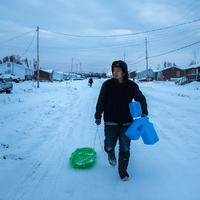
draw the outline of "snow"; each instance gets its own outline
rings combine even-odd
[[[36,88],[36,83],[30,82],[14,83],[12,94],[0,94],[0,105],[1,109],[0,120],[0,200],[60,200],[67,199],[74,200],[85,199],[92,200],[113,199],[118,200],[127,199],[145,200],[149,199],[160,200],[200,200],[200,186],[200,159],[199,155],[200,149],[200,106],[200,82],[194,82],[184,86],[176,85],[172,82],[160,82],[138,83],[148,102],[149,118],[154,125],[160,140],[154,145],[145,145],[141,139],[131,142],[131,156],[128,171],[131,179],[126,183],[120,180],[116,167],[110,166],[107,160],[107,154],[103,151],[104,129],[103,124],[97,127],[94,121],[95,108],[101,85],[106,79],[95,79],[93,88],[88,87],[88,80],[68,82],[40,82],[40,88]],[[97,159],[95,165],[88,169],[73,169],[68,161],[72,152],[81,147],[94,147],[97,153]]]

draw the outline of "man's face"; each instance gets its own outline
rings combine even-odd
[[[122,70],[123,69],[119,67],[114,67],[113,70],[112,74],[113,72],[113,77],[117,79],[118,79],[119,82],[122,82],[123,80],[124,74]]]

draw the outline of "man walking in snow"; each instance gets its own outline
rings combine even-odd
[[[138,85],[132,81],[128,79],[128,73],[127,64],[120,60],[112,63],[112,70],[113,78],[108,80],[103,83],[99,96],[96,107],[95,119],[96,119],[95,123],[100,126],[101,122],[102,112],[103,114],[105,129],[105,133],[104,148],[108,155],[108,158],[110,165],[115,166],[116,164],[115,147],[118,139],[119,141],[119,148],[118,171],[121,179],[125,181],[125,180],[129,180],[129,173],[128,175],[127,170],[130,154],[130,139],[124,134],[129,127],[133,121],[129,109],[129,103],[131,103],[133,99],[140,102],[142,109],[143,116],[148,115],[146,99],[142,93],[139,89]]]
[[[89,80],[89,86],[92,87],[93,81],[93,79],[91,77]]]

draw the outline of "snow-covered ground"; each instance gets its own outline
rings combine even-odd
[[[200,105],[200,83],[196,82],[183,86],[178,86],[171,82],[161,82],[139,83],[140,88],[147,99],[150,120],[154,125],[160,139],[158,143],[152,146],[144,145],[142,139],[131,142],[131,156],[128,171],[130,175],[130,179],[127,183],[120,180],[116,167],[112,167],[108,164],[107,156],[103,150],[104,130],[103,124],[97,127],[94,121],[95,106],[103,79],[96,79],[92,88],[88,87],[87,80],[80,81],[51,83],[41,82],[39,88],[34,87],[33,82],[14,83],[14,88],[12,94],[0,94],[0,200],[61,200],[65,199],[76,200],[86,199],[91,200],[113,199],[118,200],[124,199],[129,200],[200,200],[200,194],[199,186],[200,182]],[[78,147],[94,147],[97,153],[97,159],[95,165],[89,169],[73,169],[68,161],[72,152]]]

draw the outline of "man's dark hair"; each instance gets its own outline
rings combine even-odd
[[[119,61],[114,61],[112,64],[112,73],[114,68],[114,67],[118,67],[122,68],[122,70],[125,75],[124,76],[124,80],[127,80],[128,78],[128,70],[127,65],[124,61],[118,60]]]

